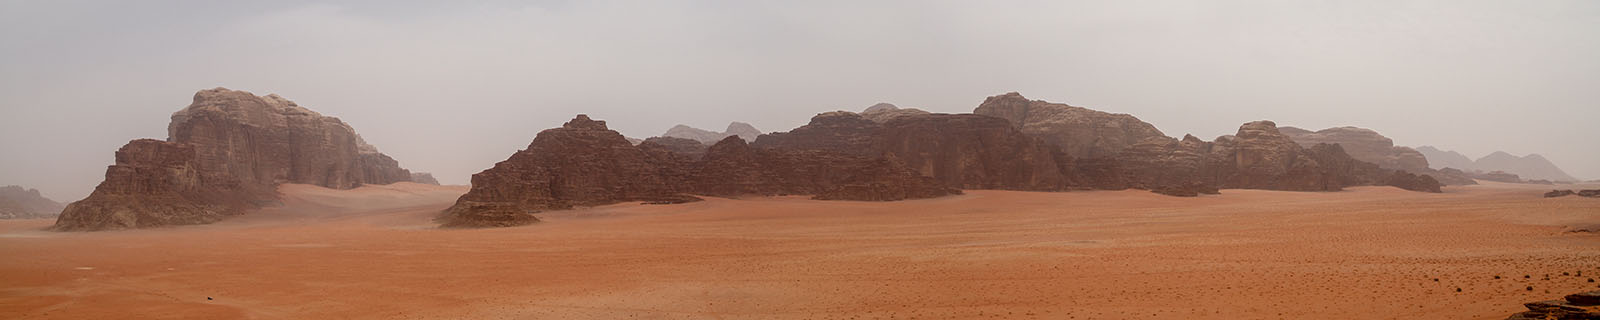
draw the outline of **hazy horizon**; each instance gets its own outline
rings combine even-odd
[[[1600,125],[1600,58],[1600,1],[1497,2],[1489,1],[1287,3],[1274,1],[1184,2],[808,2],[804,3],[690,2],[485,2],[460,6],[382,1],[333,4],[299,1],[263,3],[159,2],[114,3],[0,2],[0,151],[0,184],[36,188],[61,203],[82,199],[100,182],[116,148],[135,138],[165,138],[170,114],[188,105],[195,91],[219,86],[263,95],[274,93],[350,123],[365,139],[413,171],[430,172],[447,184],[467,184],[469,176],[525,147],[536,133],[586,113],[630,137],[653,137],[678,124],[717,131],[732,121],[748,122],[764,132],[787,131],[828,110],[858,111],[879,101],[944,113],[969,112],[988,96],[1016,91],[1027,97],[1140,117],[1172,137],[1192,134],[1208,140],[1233,132],[1244,122],[1264,119],[1309,130],[1349,125],[1376,130],[1406,147],[1431,146],[1477,158],[1499,150],[1516,155],[1541,154],[1578,179],[1600,179]]]

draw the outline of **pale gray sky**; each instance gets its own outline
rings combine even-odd
[[[277,93],[324,114],[339,116],[408,169],[434,172],[442,182],[458,184],[527,145],[535,133],[586,112],[631,137],[654,136],[679,123],[718,131],[730,121],[748,121],[764,131],[785,131],[806,122],[814,113],[887,102],[939,112],[968,112],[987,96],[1015,90],[1034,98],[1135,115],[1175,137],[1190,132],[1207,139],[1233,132],[1240,123],[1263,118],[1308,129],[1352,125],[1376,129],[1406,146],[1432,145],[1478,157],[1499,149],[1516,154],[1541,153],[1580,179],[1600,177],[1600,1],[647,1],[485,2],[467,5],[440,2],[188,1],[4,1],[0,1],[0,174],[0,183],[36,187],[60,202],[81,199],[100,181],[115,149],[133,138],[164,138],[169,114],[187,105],[196,90],[220,86],[262,94]]]

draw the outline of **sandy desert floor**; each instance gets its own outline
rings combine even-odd
[[[51,220],[0,221],[0,319],[257,318],[683,319],[937,319],[960,318],[1031,319],[1279,319],[1499,319],[1523,309],[1520,304],[1600,287],[1588,279],[1600,277],[1600,234],[1566,232],[1567,226],[1600,223],[1600,198],[1541,198],[1549,186],[1498,184],[1447,188],[1445,194],[1425,194],[1373,186],[1332,193],[1225,190],[1221,196],[1174,198],[1138,191],[1048,193],[973,191],[964,196],[888,203],[810,201],[800,197],[717,199],[681,205],[623,204],[541,215],[547,222],[515,229],[435,230],[429,219],[466,189],[406,184],[338,191],[306,186],[284,186],[288,205],[213,225],[116,232],[60,233],[41,231]]]

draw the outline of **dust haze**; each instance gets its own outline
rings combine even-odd
[[[0,183],[34,187],[60,202],[81,199],[100,181],[115,149],[133,137],[163,138],[167,115],[186,106],[195,90],[222,86],[262,94],[275,93],[352,124],[366,139],[413,170],[433,172],[444,184],[458,184],[528,144],[535,133],[586,112],[630,137],[652,137],[679,123],[718,131],[730,121],[749,122],[764,131],[785,131],[800,125],[814,113],[886,102],[938,112],[969,112],[985,97],[1015,90],[1029,97],[1139,116],[1172,137],[1190,133],[1207,139],[1234,131],[1236,124],[1263,118],[1306,129],[1351,125],[1374,129],[1407,146],[1430,145],[1476,157],[1496,151],[1543,155],[1581,179],[1600,179],[1600,150],[1591,138],[1600,133],[1600,90],[1600,3],[1589,1],[1285,2],[1277,1],[955,2],[836,2],[774,3],[738,1],[654,2],[482,2],[463,6],[385,1],[334,3],[283,1],[270,3],[9,1],[0,4],[0,151]]]

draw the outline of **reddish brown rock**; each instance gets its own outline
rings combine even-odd
[[[57,217],[63,209],[64,205],[42,196],[37,189],[26,189],[19,186],[5,186],[0,188],[0,219],[28,219]]]
[[[504,227],[538,222],[535,212],[634,201],[650,203],[671,203],[697,200],[687,194],[722,196],[812,194],[816,199],[882,201],[933,197],[960,193],[930,178],[920,176],[891,159],[818,150],[760,149],[749,146],[742,138],[731,136],[706,149],[703,157],[691,158],[658,141],[646,141],[637,146],[630,145],[620,134],[608,129],[603,122],[580,115],[562,127],[542,131],[526,149],[472,177],[472,189],[438,219],[446,227]]]
[[[935,178],[950,187],[966,189],[992,189],[1054,191],[1064,189],[1066,182],[1055,160],[1050,147],[1016,130],[1005,119],[971,114],[920,114],[896,117],[884,123],[873,135],[872,149],[881,154],[890,155],[921,175]]]
[[[1048,144],[1059,147],[1067,155],[1077,158],[1092,158],[1115,157],[1122,149],[1150,138],[1167,138],[1164,134],[1152,125],[1127,114],[1114,114],[1039,100],[1029,100],[1015,92],[987,98],[973,113],[1005,119],[1024,133],[1041,139]]]
[[[471,190],[460,198],[440,219],[445,227],[491,227],[519,225],[538,221],[531,214],[540,211],[609,204],[625,201],[645,201],[677,196],[678,192],[673,183],[662,178],[658,164],[642,150],[632,145],[620,134],[607,128],[604,121],[594,121],[583,114],[557,128],[545,130],[539,133],[527,149],[520,151],[489,169],[473,175]]]
[[[196,92],[192,105],[174,114],[168,129],[169,141],[194,145],[198,157],[196,164],[202,171],[224,173],[238,178],[241,183],[262,185],[284,183],[312,184],[330,188],[345,189],[367,184],[385,184],[410,180],[409,172],[399,167],[397,162],[379,152],[360,138],[351,127],[337,118],[324,116],[276,95],[256,96],[248,92],[217,88]]]
[[[874,137],[881,125],[855,113],[844,111],[833,111],[819,114],[811,118],[808,124],[794,129],[788,132],[775,132],[760,136],[751,146],[764,149],[811,150],[860,155],[877,155],[877,151],[873,149]]]
[[[272,188],[263,185],[243,183],[237,178],[222,172],[207,172],[200,169],[194,146],[190,144],[147,139],[131,141],[116,152],[116,163],[107,169],[106,178],[88,198],[69,205],[62,213],[53,228],[60,231],[83,231],[200,224],[211,223],[273,201],[276,197]]]
[[[197,92],[190,106],[173,114],[167,141],[144,139],[132,141],[117,152],[116,164],[108,168],[106,178],[88,198],[68,206],[56,223],[56,230],[99,230],[210,223],[276,201],[275,188],[280,183],[301,183],[343,189],[369,184],[383,184],[411,180],[411,172],[399,167],[398,162],[365,143],[350,126],[336,118],[320,115],[276,95],[256,96],[247,92],[217,88]]]

